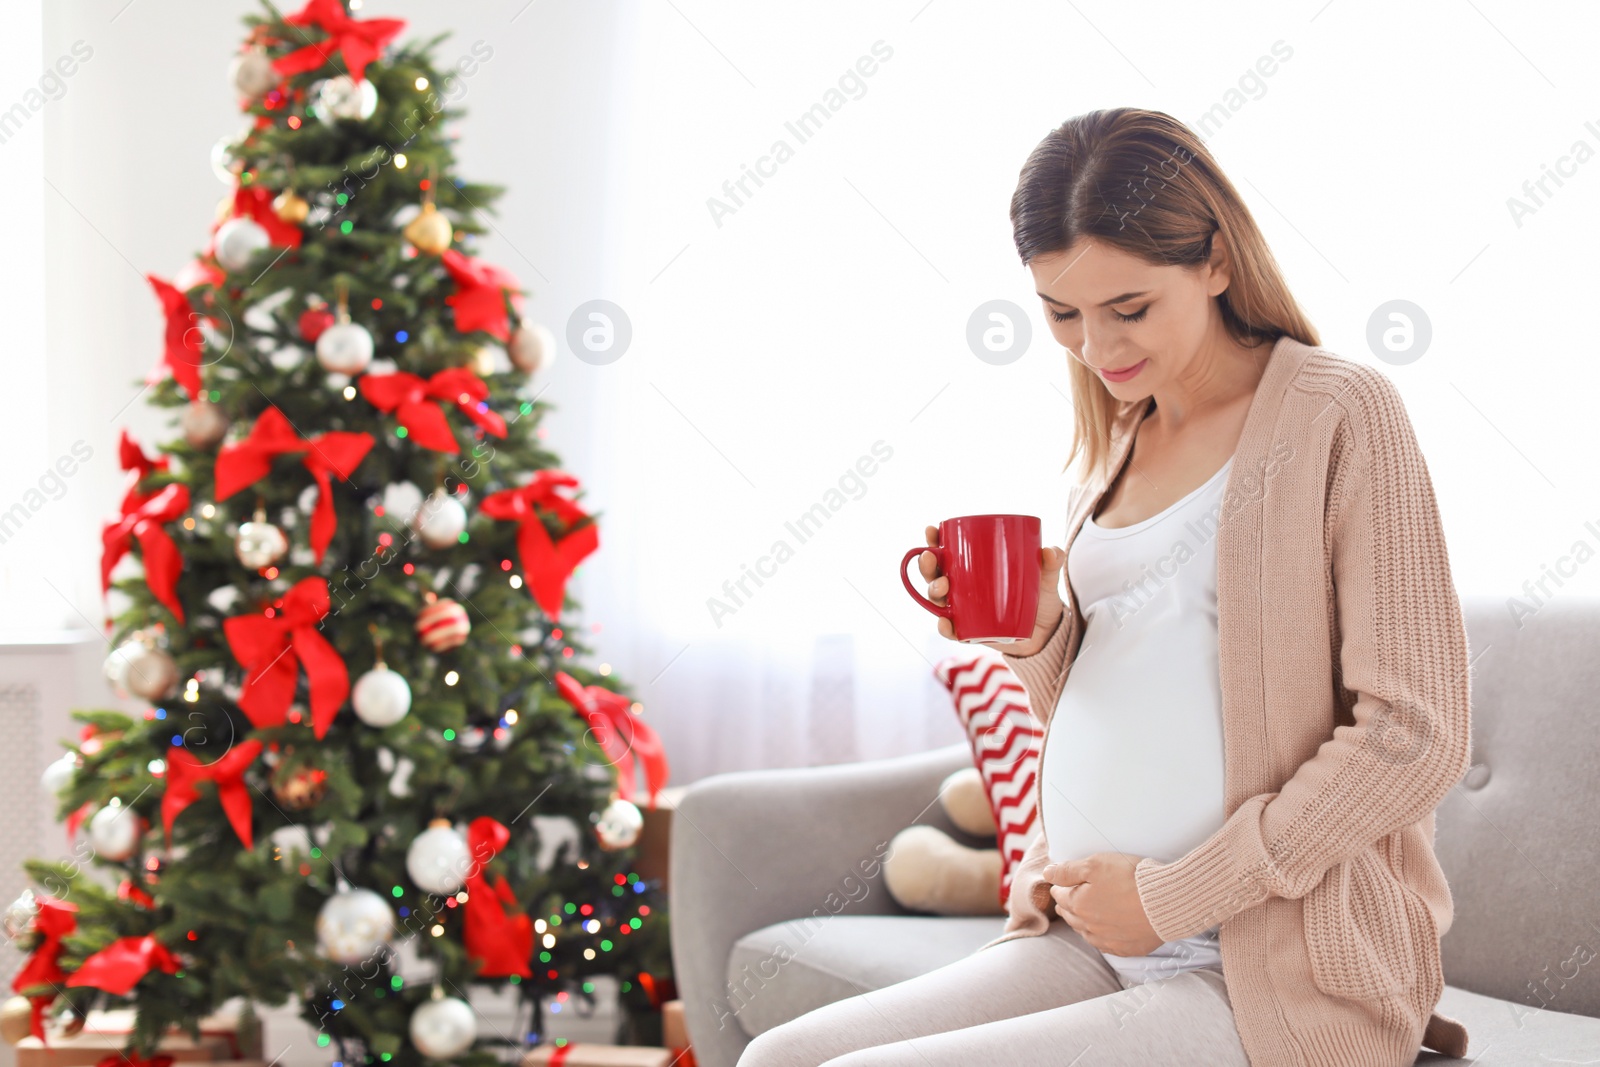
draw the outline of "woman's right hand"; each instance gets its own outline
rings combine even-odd
[[[1034,631],[1030,639],[1023,642],[974,642],[1014,656],[1032,655],[1043,649],[1066,610],[1059,593],[1060,575],[1066,555],[1063,549],[1044,545],[1040,550],[1041,571],[1039,600]],[[927,598],[940,606],[945,604],[949,589],[948,579],[940,570],[937,557],[933,552],[925,551],[918,556],[919,571],[928,583]],[[949,619],[940,617],[937,624],[940,635],[955,641],[953,625]],[[930,525],[925,528],[925,541],[931,547],[938,547],[938,526]]]

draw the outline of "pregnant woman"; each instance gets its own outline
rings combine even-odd
[[[1421,1046],[1465,1056],[1465,1027],[1435,1010],[1443,987],[1439,940],[1453,918],[1451,895],[1432,850],[1434,810],[1470,762],[1468,642],[1430,479],[1399,394],[1385,374],[1322,349],[1235,189],[1191,130],[1161,112],[1117,108],[1076,117],[1050,133],[1026,162],[1010,208],[1015,242],[1071,369],[1078,482],[1069,499],[1065,548],[1043,548],[1040,611],[1030,640],[998,645],[1045,725],[1036,788],[1042,828],[1015,869],[1003,933],[968,956],[920,976],[829,1004],[760,1035],[740,1060],[741,1067],[954,1067],[968,1064],[1410,1066]],[[935,602],[949,593],[932,552],[920,564]]]

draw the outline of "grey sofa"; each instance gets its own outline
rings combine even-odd
[[[1442,943],[1447,986],[1439,1010],[1465,1022],[1471,1037],[1466,1061],[1423,1051],[1417,1064],[1600,1064],[1600,680],[1600,601],[1562,594],[1517,625],[1502,599],[1464,598],[1473,668],[1473,765],[1438,808],[1435,846],[1452,888],[1456,916]],[[979,844],[950,826],[933,800],[943,777],[972,758],[964,743],[906,757],[822,767],[719,774],[693,783],[680,800],[673,823],[671,936],[677,983],[697,1061],[703,1067],[732,1067],[751,1037],[822,1004],[899,981],[969,954],[1000,931],[1004,917],[948,918],[908,913],[887,896],[877,865],[894,833],[915,822],[938,826],[967,844]]]

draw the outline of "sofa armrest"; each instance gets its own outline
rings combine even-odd
[[[913,823],[934,825],[965,841],[936,802],[940,783],[953,771],[973,764],[969,746],[958,743],[922,753],[885,759],[807,768],[790,768],[717,774],[692,783],[678,800],[672,823],[670,865],[671,904],[670,933],[676,983],[698,1063],[705,1067],[732,1067],[749,1038],[738,1022],[727,994],[727,965],[733,945],[741,936],[774,923],[814,915],[907,913],[889,897],[880,873],[892,836]]]

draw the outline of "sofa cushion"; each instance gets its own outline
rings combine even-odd
[[[956,715],[967,734],[998,831],[995,843],[1002,860],[997,902],[1002,912],[1007,907],[1013,875],[1039,828],[1035,786],[1043,733],[1041,722],[1030,713],[1026,688],[995,652],[970,650],[946,657],[934,667],[934,676],[950,691]]]
[[[735,943],[728,960],[728,1001],[743,1029],[753,1037],[822,1005],[911,978],[969,955],[1002,932],[1004,916],[958,917],[862,915],[828,915],[775,923],[746,934]]]
[[[1531,1005],[1485,996],[1447,985],[1441,997],[1439,1011],[1462,1022],[1469,1034],[1468,1059],[1451,1058],[1430,1050],[1420,1053],[1414,1067],[1465,1067],[1470,1064],[1497,1067],[1517,1067],[1536,1065],[1596,1063],[1596,1051],[1600,1049],[1600,1019],[1537,1008]]]
[[[782,922],[758,929],[738,940],[729,956],[729,1001],[741,1026],[752,1037],[828,1003],[916,976],[971,954],[1002,931],[1001,917],[863,916],[835,916]],[[1470,1035],[1469,1060],[1447,1057],[1429,1050],[1420,1053],[1415,1067],[1463,1067],[1474,1062],[1504,1067],[1558,1063],[1591,1063],[1600,1043],[1600,1019],[1537,1008],[1446,986],[1438,1010],[1464,1023]]]

